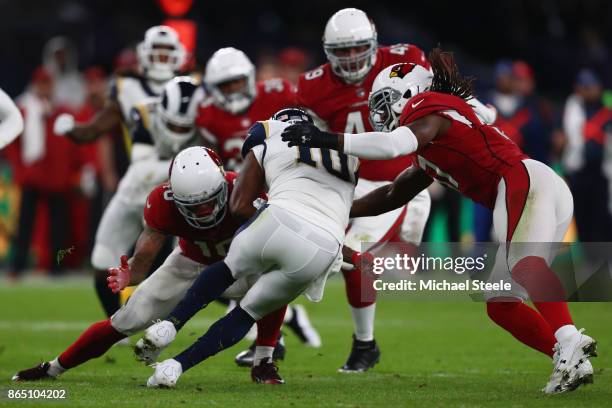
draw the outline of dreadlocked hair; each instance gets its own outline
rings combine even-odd
[[[474,93],[473,88],[474,77],[465,77],[461,75],[451,52],[446,52],[437,47],[430,52],[428,58],[434,74],[430,91],[454,95],[463,99],[468,99],[472,97]]]

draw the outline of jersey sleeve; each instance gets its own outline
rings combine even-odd
[[[241,153],[244,160],[249,152],[257,146],[265,146],[267,135],[267,122],[256,122],[249,130],[246,138],[243,144]],[[261,164],[261,157],[258,157],[258,160]]]
[[[330,88],[330,74],[324,64],[310,71],[308,71],[300,75],[296,89],[296,98],[295,96],[296,105],[313,113],[323,121],[326,121],[324,113],[319,110],[319,105],[318,101],[322,94]]]
[[[431,92],[424,92],[426,93],[419,94],[408,100],[400,117],[399,123],[403,126],[408,124],[427,115],[443,111],[456,109],[457,97]]]
[[[171,215],[171,210],[173,210],[174,204],[171,197],[171,191],[167,184],[161,184],[151,191],[147,199],[144,209],[144,219],[147,226],[160,232],[168,234],[171,234],[169,222],[173,218]]]
[[[154,145],[154,142],[150,133],[148,125],[148,119],[145,115],[144,107],[140,106],[132,108],[130,112],[130,119],[133,125],[132,130],[132,140],[134,144],[139,143],[149,145]]]
[[[381,51],[383,54],[385,61],[384,66],[387,66],[399,63],[412,63],[421,65],[427,68],[431,68],[424,52],[418,47],[412,44],[404,43],[400,43],[391,46],[381,47]]]

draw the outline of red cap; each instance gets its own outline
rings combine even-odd
[[[282,50],[279,55],[279,59],[282,64],[297,67],[301,67],[308,64],[309,58],[308,54],[303,50],[299,48],[293,47],[289,47]]]
[[[52,77],[49,71],[45,68],[41,66],[39,66],[33,71],[32,76],[32,82],[52,81]]]
[[[98,66],[92,66],[87,68],[84,72],[84,78],[88,81],[102,81],[106,79],[106,74],[103,68],[102,68]]]
[[[524,79],[533,79],[534,74],[532,69],[529,64],[521,60],[517,60],[512,65],[512,72],[514,76]]]

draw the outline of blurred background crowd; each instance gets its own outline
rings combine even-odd
[[[25,113],[25,128],[20,147],[0,151],[0,268],[13,274],[29,269],[58,273],[87,266],[95,230],[103,209],[115,190],[128,161],[120,131],[112,132],[92,144],[77,145],[52,133],[53,120],[62,112],[72,112],[79,122],[88,120],[104,105],[113,72],[137,67],[134,48],[150,25],[168,24],[176,28],[192,57],[190,67],[200,71],[209,56],[219,47],[234,46],[245,51],[256,64],[258,79],[282,77],[294,83],[299,74],[326,61],[320,40],[326,20],[339,8],[358,7],[369,13],[376,25],[380,44],[412,43],[427,51],[439,44],[455,53],[463,73],[475,76],[479,99],[498,108],[498,125],[532,157],[550,165],[565,176],[574,194],[576,223],[566,239],[586,241],[612,241],[612,203],[608,196],[612,179],[612,92],[606,91],[612,84],[612,3],[604,0],[499,0],[495,2],[458,2],[328,1],[262,2],[231,0],[216,2],[205,0],[96,0],[2,1],[0,56],[0,87],[13,97]],[[432,186],[433,206],[425,241],[490,240],[491,212],[466,201],[453,191]],[[71,254],[60,262],[58,256]]]

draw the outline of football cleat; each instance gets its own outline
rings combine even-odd
[[[172,323],[164,320],[165,321],[159,321],[147,329],[146,330],[143,338],[139,339],[135,346],[134,351],[137,359],[148,364],[155,362],[160,352],[174,340],[176,336],[176,329]]]
[[[249,348],[241,352],[236,355],[235,360],[236,364],[241,367],[252,367],[254,362],[256,342],[253,342]],[[277,342],[277,344],[273,352],[273,361],[280,361],[284,360],[285,356],[286,350],[284,343],[284,338],[282,334],[281,334]]]
[[[589,336],[583,334],[584,329],[581,329],[562,344],[556,343],[554,349],[553,362],[554,368],[549,381],[542,391],[547,394],[552,394],[575,390],[581,385],[593,383],[593,368],[589,358],[597,356],[596,349],[596,341]]]
[[[278,372],[278,368],[275,363],[268,359],[260,361],[260,364],[251,368],[251,377],[254,383],[263,384],[279,385],[285,383],[284,379],[280,376]]]
[[[173,359],[167,359],[160,363],[158,363],[153,366],[155,370],[153,375],[147,380],[147,387],[152,388],[171,388],[175,387],[178,380],[182,373],[182,367],[180,363]]]
[[[50,362],[43,362],[36,366],[25,370],[20,371],[12,377],[12,381],[36,381],[44,379],[53,379],[57,377],[51,376],[48,372],[50,366]]]
[[[381,353],[375,340],[369,341],[359,341],[353,335],[353,342],[352,349],[347,361],[338,371],[344,373],[359,373],[364,372],[373,367],[379,362]]]
[[[289,306],[293,309],[293,315],[290,321],[285,324],[287,325],[305,345],[316,348],[321,347],[321,339],[319,334],[315,328],[312,325],[305,309],[302,305]]]

